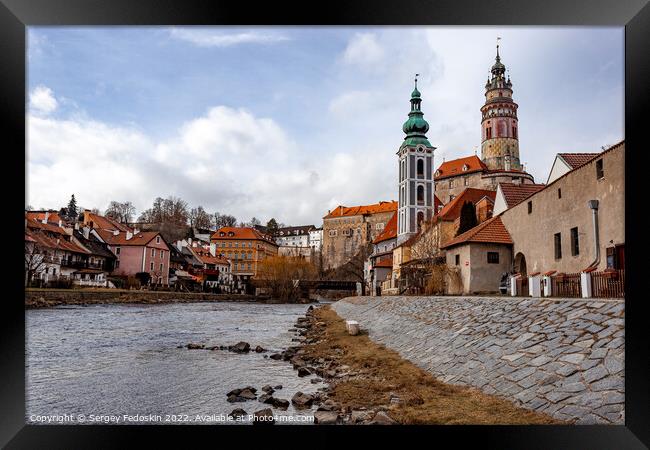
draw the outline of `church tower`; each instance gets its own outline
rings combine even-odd
[[[399,160],[398,231],[397,241],[398,245],[417,232],[423,220],[430,220],[434,212],[433,191],[433,160],[435,147],[431,145],[425,134],[429,128],[429,124],[424,120],[421,108],[421,95],[417,88],[417,75],[416,75],[415,86],[410,99],[411,109],[408,115],[408,119],[403,126],[403,130],[406,136],[397,153]]]
[[[505,73],[506,67],[501,62],[499,51],[499,45],[497,45],[496,61],[491,69],[491,75],[485,86],[485,94],[486,100],[481,109],[482,117],[482,132],[481,159],[487,166],[489,170],[522,170],[519,154],[517,109],[518,105],[512,100],[512,85],[509,76],[506,80]]]

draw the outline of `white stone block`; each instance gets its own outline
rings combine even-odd
[[[357,335],[359,331],[359,323],[356,321],[351,320],[347,320],[346,322],[346,326],[347,330],[350,335]]]
[[[511,296],[515,296],[517,295],[516,278],[517,277],[511,276],[510,279]]]
[[[543,287],[543,293],[544,297],[550,297],[551,295],[551,277],[549,276],[544,276],[543,279],[544,280]]]
[[[541,297],[541,278],[538,274],[534,276],[530,276],[529,279],[529,295],[532,297]]]
[[[581,284],[582,297],[584,298],[588,298],[592,297],[592,292],[591,275],[592,274],[584,272],[580,274]]]

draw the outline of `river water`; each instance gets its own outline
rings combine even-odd
[[[98,305],[83,307],[62,307],[26,311],[26,419],[27,423],[73,423],[149,423],[225,423],[222,418],[235,408],[242,408],[249,414],[271,406],[255,400],[239,403],[226,402],[226,393],[233,389],[253,386],[262,394],[261,387],[267,384],[284,386],[273,395],[288,400],[298,391],[312,393],[324,385],[311,383],[312,376],[299,378],[290,363],[263,357],[297,343],[290,341],[294,334],[287,331],[306,311],[307,305],[275,305],[244,303],[181,303],[156,305]],[[192,350],[176,347],[192,342],[209,346],[234,344],[240,341],[248,341],[253,349],[257,344],[271,351],[264,353],[238,354],[226,351]],[[313,414],[310,410],[297,411],[292,404],[286,412],[273,408],[276,416],[292,417],[294,424]]]

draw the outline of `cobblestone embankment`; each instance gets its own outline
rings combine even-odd
[[[573,420],[579,424],[624,424],[624,300],[451,297],[350,297],[333,304],[333,308],[343,319],[359,321],[372,339],[398,352],[403,357],[431,373],[443,382],[474,386],[486,393],[505,397],[524,407],[546,413],[561,420]]]

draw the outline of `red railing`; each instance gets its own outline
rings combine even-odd
[[[591,272],[592,288],[592,297],[608,298],[624,297],[625,291],[625,270],[608,270],[601,272]]]
[[[581,288],[580,273],[574,273],[572,274],[559,274],[551,277],[551,296],[558,297],[582,297]]]

